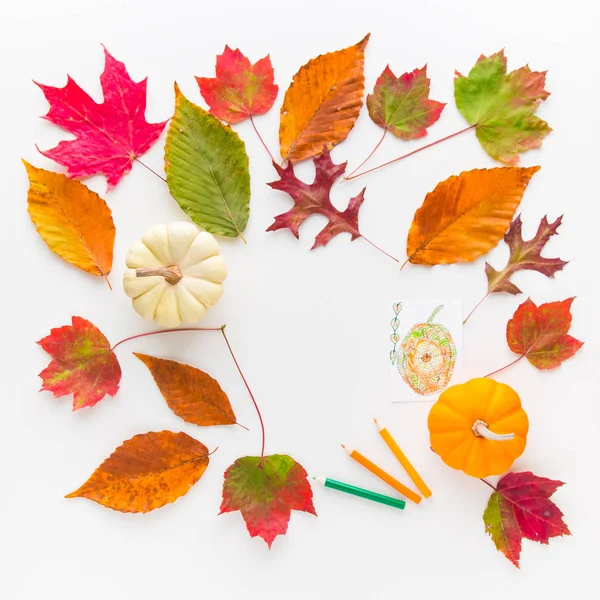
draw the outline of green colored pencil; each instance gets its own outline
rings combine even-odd
[[[400,509],[404,509],[406,504],[403,500],[385,495],[331,479],[323,477],[314,477],[313,479],[321,484],[325,487],[327,487],[376,502],[380,503]]]

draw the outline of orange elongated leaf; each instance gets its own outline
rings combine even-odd
[[[216,380],[206,373],[189,365],[166,359],[158,358],[138,353],[134,353],[148,368],[168,405],[176,415],[188,422],[203,426],[237,424],[236,418],[227,396]]]
[[[78,181],[70,179],[64,175],[36,168],[23,160],[30,182],[27,201],[29,214],[38,232],[50,249],[66,261],[89,273],[107,278],[112,266],[115,229],[111,211],[105,201],[97,194]]]
[[[313,58],[297,72],[285,95],[281,110],[280,128],[279,133],[281,154],[284,161],[296,162],[320,154],[325,144],[329,149],[346,139],[353,126],[363,104],[364,82],[364,51],[369,39],[369,34],[354,46]]]
[[[92,475],[80,488],[66,496],[66,498],[82,497],[96,502],[108,508],[122,512],[135,513],[145,513],[173,502],[187,493],[203,474],[209,463],[208,451],[205,445],[183,432],[176,433],[166,430],[136,435],[123,443],[96,469]]]
[[[574,297],[561,301],[546,303],[539,306],[529,299],[519,306],[512,318],[507,325],[507,341],[511,351],[526,357],[533,366],[541,370],[550,370],[558,367],[567,359],[572,357],[583,345],[581,341],[568,334],[571,325],[572,317],[570,310]]]
[[[408,261],[415,264],[433,265],[472,261],[490,250],[499,242],[510,223],[531,178],[541,167],[536,166],[527,168],[509,167],[468,171],[451,177],[437,185],[435,189],[427,195],[422,205],[416,212],[408,235],[407,246]]]

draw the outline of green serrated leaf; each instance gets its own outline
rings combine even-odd
[[[203,109],[187,100],[175,84],[176,103],[165,146],[165,168],[169,190],[184,212],[197,224],[213,234],[236,237],[245,230],[249,214],[250,188],[249,162],[244,143],[234,131]]]

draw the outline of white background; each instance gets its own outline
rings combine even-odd
[[[598,188],[599,8],[598,2],[444,0],[413,2],[253,2],[40,0],[2,3],[0,33],[2,292],[1,394],[1,597],[6,598],[161,598],[352,599],[462,597],[559,598],[581,584],[596,590],[598,558],[598,436],[599,428],[597,248],[599,208]],[[484,258],[467,265],[427,269],[410,266],[399,274],[397,265],[361,241],[340,234],[327,248],[308,252],[324,221],[317,217],[302,226],[299,243],[288,231],[264,233],[275,215],[291,207],[288,197],[265,186],[275,175],[248,122],[237,126],[251,157],[252,197],[246,247],[238,239],[221,242],[231,272],[222,302],[206,317],[206,326],[227,323],[230,338],[265,415],[268,452],[290,453],[312,473],[350,481],[385,492],[385,487],[350,461],[338,444],[355,445],[391,470],[398,469],[371,423],[374,415],[387,424],[435,492],[430,501],[400,512],[323,489],[314,489],[318,517],[293,513],[287,535],[276,540],[270,552],[261,540],[249,538],[240,514],[218,515],[223,470],[238,457],[259,452],[260,432],[254,410],[218,334],[170,334],[120,346],[123,381],[118,395],[73,414],[70,399],[37,392],[48,357],[34,342],[76,314],[92,320],[112,341],[155,328],[137,316],[120,287],[126,249],[151,225],[184,218],[163,183],[138,165],[107,197],[117,226],[112,293],[103,282],[62,262],[40,240],[26,213],[27,180],[21,157],[40,167],[60,169],[34,149],[53,147],[66,133],[38,118],[48,110],[43,96],[30,79],[62,87],[68,73],[99,101],[103,42],[137,80],[149,75],[147,119],[164,120],[172,113],[174,79],[194,102],[202,102],[193,75],[212,76],[216,54],[227,44],[239,47],[254,61],[270,51],[281,91],[273,111],[256,120],[270,148],[277,148],[278,108],[294,72],[311,57],[356,43],[368,31],[373,32],[366,54],[367,90],[388,62],[397,74],[428,63],[433,97],[449,104],[427,139],[432,140],[466,126],[453,104],[453,70],[468,71],[479,55],[506,48],[510,70],[528,63],[536,70],[548,70],[549,99],[538,112],[554,129],[540,150],[524,154],[523,165],[542,164],[522,203],[525,235],[532,235],[541,216],[565,214],[564,225],[545,253],[572,261],[553,281],[533,272],[517,274],[514,281],[538,303],[576,295],[572,333],[587,342],[579,354],[554,372],[537,372],[526,360],[497,377],[517,388],[532,423],[526,451],[514,467],[568,482],[554,496],[574,536],[552,540],[549,547],[525,541],[520,572],[498,553],[484,531],[482,516],[490,491],[483,483],[447,468],[429,449],[426,421],[429,404],[392,405],[386,401],[388,365],[379,355],[379,308],[404,290],[463,297],[465,311],[485,293]],[[136,433],[165,429],[185,431],[218,450],[201,481],[182,500],[147,515],[124,515],[84,500],[65,500],[116,446]],[[335,187],[333,200],[340,207],[367,184],[360,224],[363,233],[402,259],[412,213],[439,181],[467,169],[495,166],[470,132],[374,175]],[[213,374],[227,391],[240,421],[252,428],[196,428],[172,415],[134,350],[191,363]],[[486,301],[465,328],[465,347],[473,376],[485,374],[513,359],[504,339],[505,324],[525,296],[496,295]],[[348,140],[334,150],[333,159],[358,164],[381,135],[363,110]],[[389,136],[376,161],[391,158],[423,142],[403,143]],[[158,170],[162,167],[163,137],[143,159]],[[503,244],[489,256],[493,265],[501,268],[508,254]],[[105,196],[105,179],[95,176],[87,184]],[[309,181],[312,166],[305,164],[297,171]]]

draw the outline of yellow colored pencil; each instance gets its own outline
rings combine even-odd
[[[392,487],[401,494],[412,501],[417,504],[421,502],[422,498],[403,484],[397,480],[360,453],[342,444],[342,446],[350,456],[354,460],[360,464],[372,473]]]
[[[430,490],[391,435],[387,429],[381,426],[376,419],[373,419],[382,438],[396,457],[405,470],[424,497],[428,499],[432,494]]]

